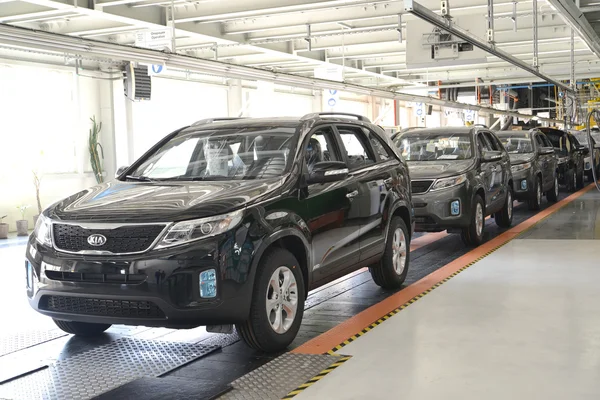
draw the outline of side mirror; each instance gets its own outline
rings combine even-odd
[[[115,174],[115,178],[116,178],[123,174],[129,167],[130,166],[122,166],[118,168],[116,173]]]
[[[544,155],[550,155],[554,154],[554,148],[550,147],[543,147],[539,149],[539,154]]]
[[[482,156],[481,161],[484,162],[491,162],[500,161],[502,158],[502,153],[498,151],[485,151]]]
[[[339,181],[346,179],[349,171],[347,166],[344,162],[332,161],[327,161],[323,162],[319,162],[314,165],[309,175],[307,184],[321,183],[325,183]]]

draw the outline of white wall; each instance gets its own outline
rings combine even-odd
[[[93,114],[100,120],[104,118],[99,93],[109,82],[88,78],[78,77],[73,68],[51,67],[11,62],[0,60],[0,109],[2,113],[0,120],[0,216],[8,215],[4,222],[9,223],[11,231],[15,230],[15,221],[21,218],[16,206],[31,205],[25,217],[33,225],[32,216],[38,214],[33,183],[33,170],[42,178],[41,201],[43,208],[60,199],[96,183],[93,174],[89,173],[89,157],[87,149],[87,138],[90,125],[89,119]],[[101,134],[101,142],[105,147],[111,147],[112,127],[107,123]],[[111,154],[107,154],[107,161],[112,163]]]

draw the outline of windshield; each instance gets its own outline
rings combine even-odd
[[[509,154],[533,153],[533,146],[531,138],[528,133],[511,133],[509,134],[497,134],[497,136],[500,140]]]
[[[588,145],[588,140],[587,131],[573,131],[575,132],[571,132],[575,137],[580,144],[587,147]]]
[[[407,133],[399,135],[394,144],[400,149],[403,157],[408,161],[425,161],[448,160],[464,160],[472,157],[471,142],[470,135],[466,134],[431,133],[423,132],[417,133]]]
[[[130,179],[144,181],[157,180],[165,181],[174,180],[192,181],[199,180],[221,180],[258,179],[281,176],[287,171],[295,140],[295,128],[283,127],[253,127],[231,129],[205,130],[190,132],[184,131],[170,140],[153,154],[148,157],[140,166],[126,177]]]

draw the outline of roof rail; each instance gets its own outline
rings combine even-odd
[[[190,126],[195,126],[217,122],[227,121],[234,120],[245,119],[242,117],[223,117],[221,118],[213,118],[203,119],[195,122]]]
[[[371,121],[367,118],[363,116],[358,114],[339,112],[320,112],[316,113],[311,113],[307,114],[300,119],[302,120],[325,117],[333,117],[337,116],[346,117],[351,117],[355,118],[360,121],[370,123]]]

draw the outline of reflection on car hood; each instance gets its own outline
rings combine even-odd
[[[463,173],[472,167],[474,163],[474,159],[470,159],[466,160],[447,160],[425,161],[408,161],[409,171],[411,179],[438,178],[453,176]]]
[[[531,153],[509,153],[509,156],[511,164],[515,165],[533,161],[534,155]]]
[[[69,221],[163,222],[177,221],[198,218],[225,213],[258,199],[280,187],[284,180],[282,177],[268,180],[227,181],[211,182],[130,182],[114,181],[96,186],[73,195],[57,203],[48,210],[49,218]]]

